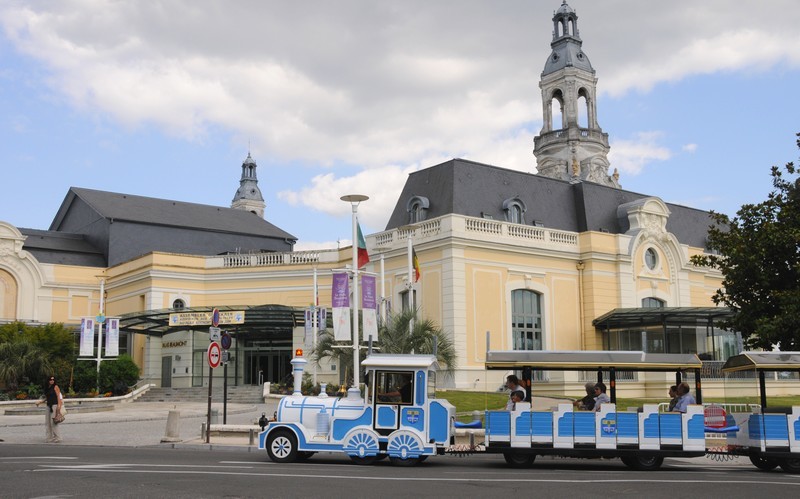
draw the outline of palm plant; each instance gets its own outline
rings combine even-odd
[[[452,375],[456,367],[456,351],[451,336],[447,334],[431,319],[418,319],[416,311],[406,310],[389,317],[387,321],[379,326],[379,340],[376,345],[382,353],[398,354],[403,353],[432,354],[436,343],[436,356],[443,371],[448,375]],[[334,338],[332,331],[326,329],[321,332],[315,350],[311,353],[317,365],[321,359],[328,358],[344,368],[352,365],[353,357],[353,349],[348,345],[348,341],[337,342]],[[362,361],[365,352],[361,350]],[[413,320],[413,327],[409,326]]]
[[[8,341],[0,344],[0,378],[10,390],[17,390],[21,382],[37,382],[50,374],[51,366],[47,354],[37,347],[28,342],[22,341]]]

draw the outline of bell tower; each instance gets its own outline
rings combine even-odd
[[[539,85],[542,94],[543,112],[543,128],[534,139],[534,153],[537,163],[537,171],[539,175],[575,182],[588,181],[619,188],[618,173],[609,176],[609,163],[607,156],[609,151],[608,136],[599,126],[596,109],[596,78],[595,71],[583,50],[578,28],[576,12],[564,1],[553,17],[553,39],[551,43],[552,51],[545,64]]]
[[[231,208],[249,211],[263,218],[265,209],[265,203],[258,185],[257,174],[256,175],[257,164],[248,151],[248,155],[242,165],[242,172],[240,181],[240,185],[232,201]]]

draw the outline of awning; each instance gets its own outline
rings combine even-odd
[[[678,324],[695,325],[699,322],[710,323],[717,323],[733,317],[734,313],[729,307],[662,307],[658,308],[617,308],[593,320],[592,324],[595,328],[605,330],[631,328],[649,326],[657,326],[665,324]]]
[[[639,351],[542,351],[514,350],[512,351],[491,351],[487,352],[486,368],[491,369],[512,369],[517,370],[527,367],[545,370],[608,370],[612,368],[621,371],[674,371],[688,369],[702,369],[702,362],[696,354],[670,354],[646,353]]]
[[[202,312],[209,312],[216,308],[221,311],[245,311],[244,323],[240,324],[222,327],[230,331],[244,334],[251,333],[279,334],[289,332],[296,327],[304,325],[304,309],[300,309],[281,305],[267,305],[249,306],[235,305],[237,306],[197,307],[178,309],[163,309],[129,313],[120,316],[120,332],[144,334],[159,337],[172,332],[178,331],[207,329],[209,326],[170,326],[169,320],[170,314],[179,313]]]
[[[800,352],[744,352],[738,355],[730,357],[722,367],[722,372],[731,372],[760,369],[759,370],[779,371],[796,370],[800,369]]]

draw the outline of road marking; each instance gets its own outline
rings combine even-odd
[[[191,475],[201,474],[206,475],[211,474],[229,476],[256,476],[267,477],[296,478],[305,480],[316,479],[332,480],[336,479],[370,481],[425,482],[495,482],[508,483],[508,478],[466,478],[418,477],[397,477],[393,476],[379,477],[336,475],[317,475],[282,473],[268,473],[236,472],[147,470],[90,468],[82,469],[82,471],[93,471],[99,473],[180,474]],[[762,480],[688,480],[682,479],[681,484],[724,484],[779,485],[800,486],[800,483]],[[600,479],[591,481],[594,483],[661,483],[675,485],[675,479],[663,480],[631,479]],[[542,483],[562,483],[575,484],[574,478],[552,479],[515,478],[513,482]],[[55,472],[59,471],[70,472],[75,471],[75,467],[62,467],[48,466],[47,469],[37,469],[31,471],[40,472]]]
[[[75,460],[79,458],[77,457],[51,456],[20,456],[18,457],[0,457],[0,460],[14,460],[18,459],[23,460],[32,460],[36,459],[45,460]]]

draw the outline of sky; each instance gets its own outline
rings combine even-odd
[[[70,186],[230,207],[248,151],[257,162],[259,184],[266,202],[265,219],[299,238],[295,250],[349,246],[351,207],[339,198],[347,193],[368,195],[357,211],[365,234],[383,231],[409,173],[457,157],[535,174],[533,138],[543,127],[539,79],[552,42],[552,17],[562,0],[455,0],[353,1],[191,0],[113,1],[91,0],[32,1],[3,0],[0,9],[0,219],[19,227],[48,229]],[[597,121],[609,136],[611,169],[618,168],[623,189],[660,197],[664,201],[733,215],[742,204],[761,202],[772,189],[770,167],[797,160],[796,133],[800,131],[800,5],[794,0],[687,1],[571,0],[585,52],[597,73]]]

